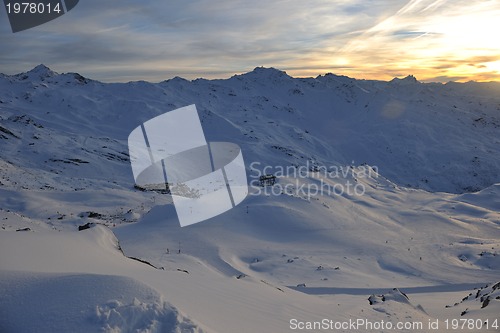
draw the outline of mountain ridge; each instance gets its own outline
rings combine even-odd
[[[0,106],[10,115],[24,115],[49,129],[52,122],[55,129],[69,130],[72,136],[105,136],[109,133],[117,133],[122,147],[113,149],[125,153],[124,140],[131,130],[149,118],[188,104],[197,104],[202,121],[206,123],[205,134],[211,140],[235,141],[249,148],[247,154],[253,160],[268,164],[303,165],[308,161],[313,164],[328,165],[368,164],[379,167],[381,174],[403,186],[456,193],[473,192],[500,181],[500,162],[491,155],[499,151],[500,101],[493,84],[463,83],[450,85],[420,83],[413,77],[387,82],[358,80],[329,74],[315,78],[293,78],[276,69],[259,67],[249,73],[222,80],[195,80],[173,79],[156,83],[140,81],[125,83],[103,83],[86,78],[76,73],[58,74],[42,64],[28,72],[1,78]],[[271,158],[269,152],[274,150],[286,153]],[[15,124],[4,126],[6,130],[15,133]],[[448,158],[443,160],[441,151],[447,152]]]

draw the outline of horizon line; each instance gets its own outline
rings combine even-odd
[[[94,79],[92,75],[87,74],[83,75],[76,71],[65,71],[59,72],[54,70],[49,66],[41,63],[28,70],[21,72],[10,74],[0,72],[3,76],[16,76],[29,73],[40,67],[45,67],[57,75],[72,74],[77,74],[87,79],[98,82],[111,84],[116,83],[131,83],[138,82],[159,83],[172,80],[178,78],[191,82],[198,80],[216,81],[217,80],[226,80],[234,77],[252,73],[259,69],[272,70],[283,73],[293,79],[315,79],[329,75],[333,75],[339,77],[344,77],[359,81],[365,81],[384,82],[388,83],[395,80],[402,80],[412,78],[418,83],[427,84],[465,83],[495,83],[500,84],[500,80],[476,80],[472,79],[448,80],[436,80],[428,79],[420,80],[413,74],[402,74],[394,76],[390,79],[364,78],[357,77],[331,72],[324,72],[323,74],[305,75],[294,75],[287,72],[295,70],[292,68],[285,70],[272,66],[256,66],[253,70],[229,72],[227,71],[201,71],[205,74],[209,74],[208,77],[199,76],[193,73],[187,77],[179,76],[183,74],[174,74],[173,72],[171,77],[159,80],[161,81],[148,79],[146,74],[144,79],[127,79],[114,81],[112,78],[98,78]],[[128,77],[135,77],[136,75],[129,75]],[[222,74],[219,76],[214,76],[214,74]],[[122,75],[123,79],[128,76]]]

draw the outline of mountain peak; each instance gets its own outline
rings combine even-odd
[[[43,79],[55,76],[59,73],[57,73],[53,71],[48,67],[43,64],[40,64],[35,67],[31,70],[26,73],[30,78],[35,79]]]
[[[273,67],[266,67],[260,66],[262,67],[257,67],[250,73],[252,73],[265,76],[288,76],[288,74],[284,71],[279,70]]]
[[[282,71],[272,67],[256,67],[255,69],[250,72],[245,73],[240,75],[236,75],[233,77],[238,77],[242,78],[244,77],[256,79],[255,78],[271,79],[290,78],[290,76],[284,71]]]
[[[409,75],[404,78],[401,79],[396,77],[390,81],[391,83],[406,84],[410,84],[419,83],[419,82],[414,75]]]
[[[53,76],[57,74],[48,67],[43,64],[40,64],[38,65],[28,72],[29,73],[37,74],[45,76]]]

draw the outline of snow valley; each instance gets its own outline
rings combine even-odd
[[[293,78],[273,68],[262,68],[224,80],[187,80],[176,78],[158,83],[140,82],[105,84],[74,73],[58,74],[41,65],[28,72],[10,76],[0,74],[0,332],[196,332],[397,331],[500,331],[500,83],[420,83],[412,76],[387,82],[359,80],[329,74],[313,78]],[[181,228],[168,191],[151,191],[135,187],[126,143],[129,132],[150,118],[195,103],[208,141],[235,142],[244,154],[251,195],[233,209],[203,223]]]

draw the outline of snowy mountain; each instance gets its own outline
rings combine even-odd
[[[356,320],[433,323],[447,318],[488,320],[489,330],[500,312],[500,300],[496,297],[500,266],[500,83],[420,83],[412,76],[387,82],[358,80],[330,74],[313,78],[292,78],[284,72],[266,67],[225,80],[185,80],[180,77],[158,83],[140,82],[105,84],[74,73],[58,74],[41,64],[29,72],[11,76],[0,74],[0,315],[0,332],[132,331],[151,332],[290,332],[295,324],[330,319],[337,322]],[[232,211],[197,225],[181,229],[169,195],[135,189],[127,147],[127,136],[136,127],[157,115],[195,103],[208,141],[231,141],[242,148],[251,185],[262,174],[273,173],[279,180],[274,187],[251,186],[251,195]],[[300,189],[346,188],[347,183],[357,185],[362,192],[312,193]],[[480,287],[482,302],[470,298],[451,306]],[[79,232],[77,227],[90,222],[96,226]],[[338,331],[353,331],[351,326]],[[373,331],[391,331],[386,327]]]

